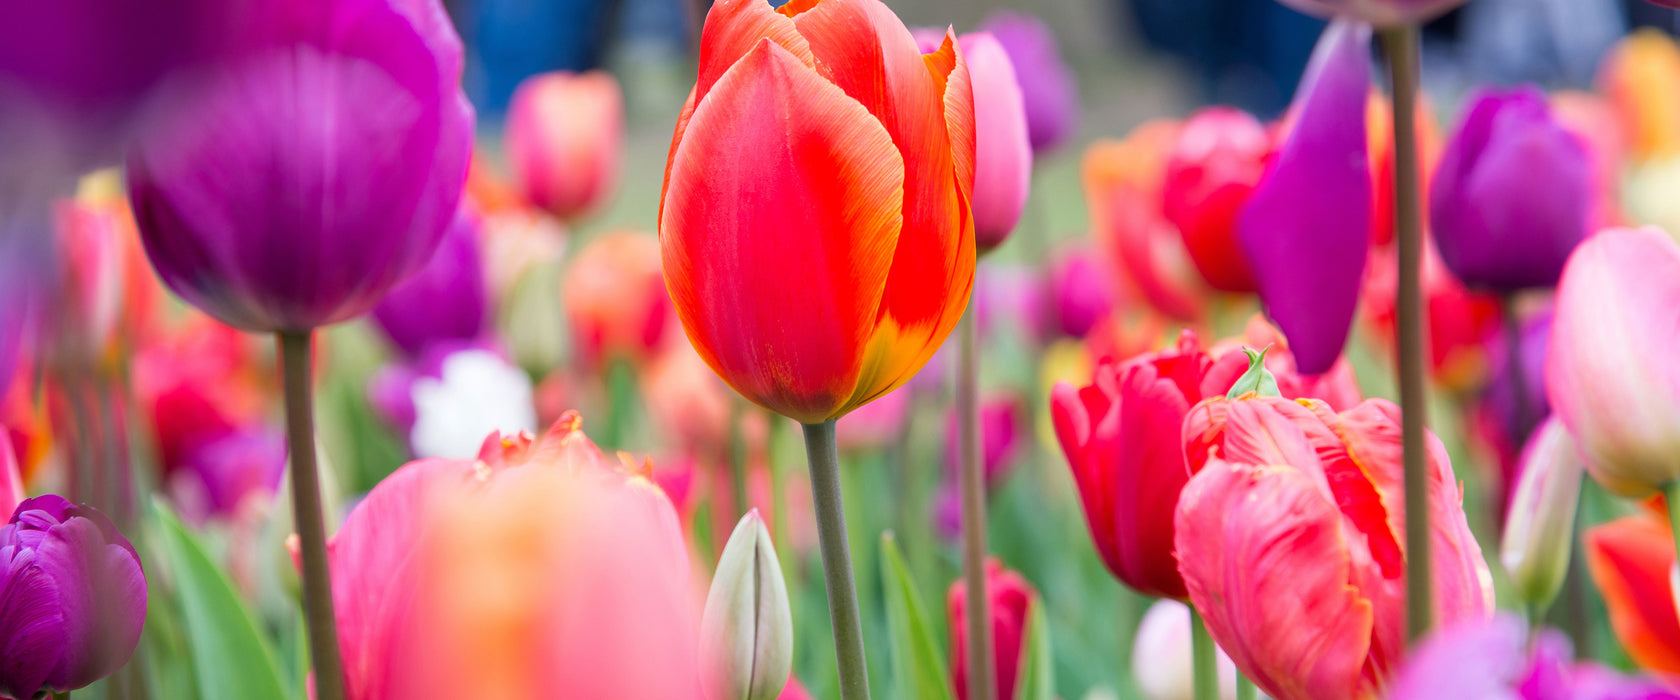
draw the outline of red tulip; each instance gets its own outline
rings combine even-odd
[[[974,276],[975,241],[971,207],[975,151],[973,96],[967,67],[953,37],[925,57],[904,25],[880,1],[797,0],[774,10],[761,0],[724,0],[712,5],[703,30],[698,82],[677,124],[668,163],[660,229],[665,277],[678,316],[701,357],[738,392],[763,407],[810,424],[836,418],[908,381],[941,345],[966,307]]]
[[[1233,292],[1256,292],[1254,276],[1237,235],[1236,221],[1238,212],[1260,180],[1273,147],[1266,129],[1251,115],[1230,107],[1209,107],[1191,116],[1181,129],[1167,161],[1163,196],[1165,216],[1178,227],[1190,256],[1205,280],[1216,289]]]
[[[532,76],[519,84],[509,104],[504,146],[515,175],[528,201],[564,220],[571,220],[599,208],[615,190],[623,160],[624,118],[621,92],[616,79],[601,70],[576,75],[561,71]]]
[[[1401,450],[1398,407],[1379,398],[1337,415],[1322,401],[1253,396],[1235,401],[1221,397],[1198,403],[1184,423],[1184,450],[1192,475],[1178,501],[1174,542],[1190,600],[1203,615],[1210,633],[1244,673],[1277,700],[1375,698],[1398,668],[1406,646]],[[1462,495],[1442,444],[1429,439],[1430,502],[1436,621],[1442,625],[1492,614],[1492,579],[1461,508]]]
[[[1625,650],[1641,667],[1670,674],[1680,674],[1680,615],[1677,610],[1669,573],[1676,561],[1674,540],[1667,522],[1654,512],[1643,512],[1589,528],[1584,535],[1584,550],[1589,572],[1604,598],[1613,631]]]
[[[1037,596],[1032,586],[1017,572],[1007,569],[995,557],[986,560],[987,604],[992,630],[996,689],[1000,700],[1014,699],[1030,612]],[[958,700],[966,700],[970,697],[967,687],[967,645],[968,641],[967,592],[963,580],[957,580],[948,590],[948,612],[952,638],[951,655],[952,661],[951,672]]]
[[[1093,236],[1116,264],[1122,282],[1158,312],[1175,319],[1190,320],[1200,315],[1206,290],[1182,238],[1163,210],[1163,168],[1173,143],[1178,139],[1179,124],[1161,119],[1137,127],[1124,141],[1099,141],[1088,148],[1084,157],[1082,172]]]

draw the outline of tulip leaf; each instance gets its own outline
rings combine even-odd
[[[1054,677],[1054,663],[1050,630],[1041,599],[1035,595],[1029,606],[1027,625],[1021,651],[1020,669],[1015,696],[1016,700],[1056,700]]]
[[[153,510],[161,533],[164,557],[176,587],[199,696],[203,698],[239,698],[243,700],[287,700],[275,657],[250,613],[225,575],[167,506],[155,501]]]
[[[1243,352],[1249,357],[1249,367],[1236,381],[1227,394],[1228,398],[1235,399],[1250,393],[1255,393],[1260,396],[1281,396],[1275,376],[1264,366],[1265,357],[1271,348],[1269,345],[1259,351],[1244,347]]]
[[[890,654],[898,691],[891,696],[908,700],[954,700],[954,693],[942,653],[935,639],[930,622],[913,580],[892,534],[883,533],[881,551],[883,586],[885,594]]]

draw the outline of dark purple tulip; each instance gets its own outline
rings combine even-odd
[[[1072,72],[1061,56],[1054,34],[1041,20],[1028,14],[1000,11],[992,14],[980,25],[979,31],[991,33],[1008,54],[1020,86],[1026,112],[1029,140],[1035,152],[1047,151],[1063,143],[1076,130],[1079,108],[1078,87]]]
[[[373,311],[373,318],[395,346],[410,358],[418,358],[429,345],[441,341],[472,341],[478,339],[484,330],[487,308],[486,285],[479,239],[479,220],[467,207],[462,207],[430,261],[414,276],[391,291]]]
[[[202,84],[174,95],[183,116],[170,128],[148,133],[129,156],[128,179],[144,246],[161,279],[180,296],[226,323],[252,331],[302,331],[362,315],[429,261],[456,211],[470,156],[473,112],[459,86],[462,47],[438,0],[263,0],[257,12],[260,34],[247,52],[210,70]]]
[[[1430,191],[1430,224],[1444,263],[1469,287],[1504,292],[1556,285],[1569,254],[1586,235],[1593,196],[1589,176],[1589,155],[1579,139],[1554,118],[1545,96],[1538,88],[1527,86],[1504,91],[1485,89],[1475,94],[1460,126],[1445,149]]]
[[[139,559],[131,544],[104,515],[86,506],[75,506],[59,496],[47,495],[22,501],[0,532],[0,696],[27,699],[42,691],[67,691],[80,688],[111,674],[125,663],[136,649],[145,617],[147,585]]]
[[[1110,315],[1115,304],[1113,287],[1106,264],[1093,249],[1083,244],[1075,244],[1057,250],[1052,256],[1049,271],[1052,299],[1053,327],[1064,336],[1082,338],[1099,322]]]
[[[1508,698],[1512,700],[1680,700],[1680,695],[1654,680],[1624,677],[1589,663],[1574,664],[1568,639],[1555,630],[1542,630],[1530,644],[1525,624],[1513,614],[1504,613],[1490,619],[1465,621],[1437,630],[1414,651],[1388,688],[1387,700],[1484,700],[1488,698]]]
[[[1369,26],[1339,19],[1328,26],[1315,49],[1295,100],[1296,122],[1278,156],[1239,216],[1239,234],[1257,279],[1261,301],[1287,339],[1300,373],[1312,375],[1328,371],[1341,353],[1354,317],[1368,250],[1372,184],[1367,160],[1365,110],[1371,70]]]

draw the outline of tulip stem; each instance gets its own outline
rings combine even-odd
[[[737,396],[732,398],[729,419],[729,443],[728,456],[735,513],[735,520],[745,516],[751,508],[749,501],[748,468],[747,448],[743,425],[746,415],[745,401]]]
[[[837,445],[835,438],[835,421],[831,419],[822,423],[802,425],[811,472],[812,492],[831,620],[837,656],[842,700],[869,700],[865,650],[844,514]]]
[[[278,339],[286,418],[294,522],[300,541],[303,593],[311,660],[313,664],[317,700],[345,700],[343,674],[326,551],[325,530],[314,434],[311,357],[312,331],[289,332],[281,331]]]
[[[1192,605],[1190,609],[1192,626],[1193,694],[1195,700],[1217,700],[1220,696],[1218,685],[1216,655],[1217,649],[1199,613]]]
[[[960,439],[960,482],[962,511],[963,567],[967,600],[966,609],[968,636],[967,657],[967,698],[974,700],[996,700],[994,658],[985,570],[987,532],[985,482],[980,456],[980,433],[978,411],[978,361],[976,308],[972,305],[959,321],[957,332],[960,338],[960,346],[956,393]]]
[[[1665,499],[1670,522],[1671,532],[1676,541],[1677,551],[1680,551],[1680,479],[1666,485],[1664,489]]]
[[[1257,689],[1254,683],[1246,676],[1239,673],[1236,680],[1236,696],[1237,700],[1256,700],[1257,696]]]
[[[1416,25],[1407,24],[1380,30],[1379,36],[1391,72],[1395,166],[1395,204],[1398,253],[1397,313],[1398,319],[1398,357],[1403,450],[1407,612],[1408,637],[1415,642],[1432,626],[1432,590],[1430,572],[1428,492],[1429,477],[1425,442],[1426,405],[1423,345],[1424,318],[1420,282],[1422,246],[1420,184],[1414,120],[1419,80],[1418,55],[1419,31]]]
[[[1506,376],[1512,391],[1514,422],[1509,427],[1512,431],[1512,442],[1519,452],[1525,446],[1534,423],[1525,367],[1523,362],[1522,351],[1523,336],[1515,293],[1507,293],[1502,300],[1506,353]]]

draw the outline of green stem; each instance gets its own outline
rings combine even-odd
[[[1257,689],[1254,683],[1246,676],[1239,673],[1236,680],[1236,694],[1237,700],[1256,700],[1257,696]]]
[[[1196,700],[1216,700],[1220,697],[1217,674],[1216,652],[1217,648],[1211,638],[1199,613],[1191,606],[1193,670],[1193,695]]]
[[[968,635],[967,660],[967,697],[976,700],[995,700],[997,696],[993,681],[995,677],[992,639],[985,570],[986,544],[986,508],[984,475],[980,455],[977,328],[975,307],[973,303],[959,322],[960,349],[956,393],[960,439],[960,483],[962,507],[963,569],[967,599],[966,611]]]
[[[841,700],[867,700],[869,696],[865,650],[844,514],[835,431],[835,421],[831,419],[819,424],[805,424],[803,428],[811,474],[813,502],[817,521],[820,547],[839,670]]]
[[[750,509],[748,484],[747,449],[743,426],[745,415],[745,401],[735,396],[731,401],[728,456],[736,519],[740,518]]]
[[[1680,550],[1680,481],[1674,481],[1665,486],[1664,493],[1672,532],[1677,544],[1677,550]]]
[[[1531,398],[1529,394],[1525,367],[1522,360],[1522,333],[1521,322],[1514,293],[1507,293],[1502,300],[1506,354],[1507,379],[1511,385],[1515,420],[1510,427],[1512,431],[1512,444],[1520,451],[1526,442],[1533,427]]]
[[[1419,30],[1414,24],[1382,29],[1379,36],[1390,67],[1393,91],[1396,235],[1398,243],[1397,324],[1405,504],[1407,618],[1409,638],[1416,642],[1432,625],[1432,592],[1430,570],[1427,467],[1425,439],[1426,407],[1423,339],[1424,325],[1420,278],[1422,248],[1420,184],[1414,120],[1418,89]]]
[[[606,433],[603,437],[602,444],[608,448],[621,450],[628,449],[627,440],[635,414],[635,403],[637,393],[635,369],[628,360],[622,357],[616,357],[611,360],[607,370],[608,412],[608,421]]]
[[[311,358],[312,331],[283,332],[278,337],[285,407],[294,519],[300,542],[304,603],[311,659],[315,667],[316,700],[345,700],[343,674],[327,560],[325,530],[314,434]]]

